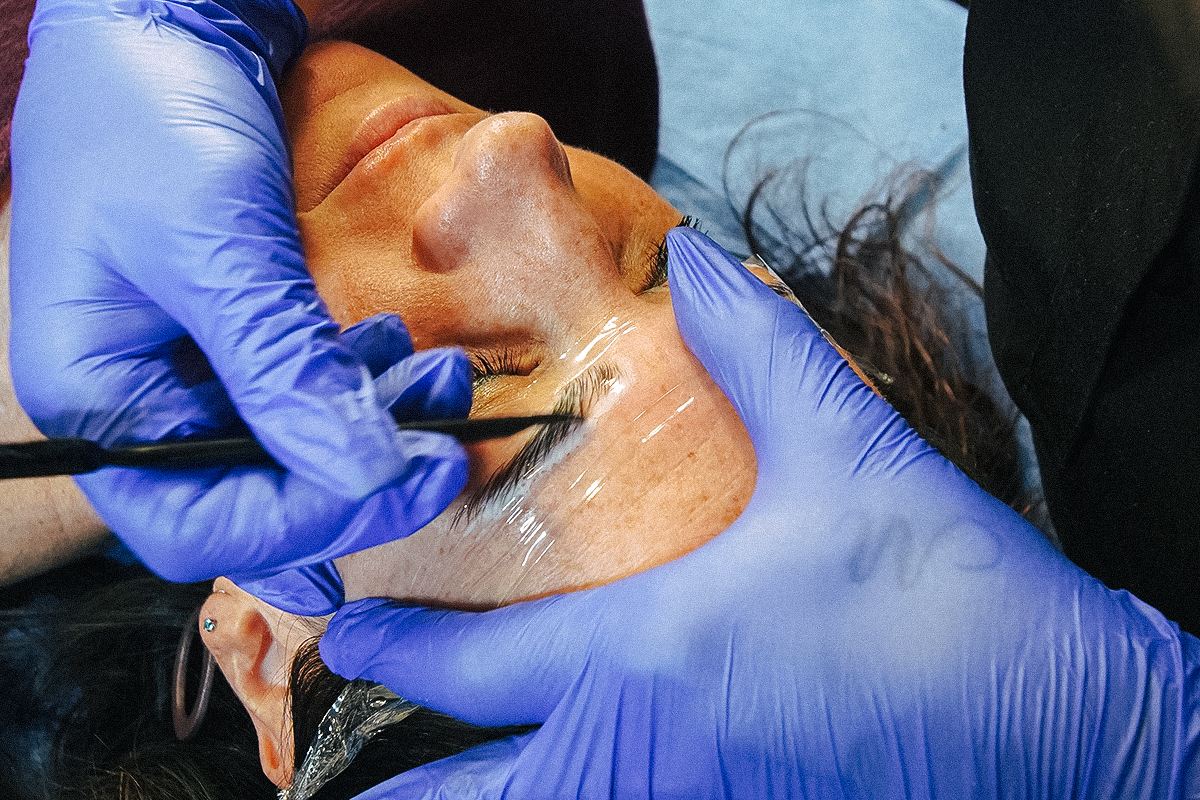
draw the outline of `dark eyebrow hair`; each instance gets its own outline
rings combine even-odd
[[[550,453],[581,423],[597,400],[610,389],[614,381],[620,377],[620,372],[612,362],[600,362],[588,368],[567,383],[558,391],[552,413],[573,416],[572,420],[541,425],[537,432],[514,457],[495,471],[483,485],[470,491],[464,503],[455,514],[452,525],[456,527],[461,523],[466,523],[497,502],[507,502],[520,481],[536,472]]]

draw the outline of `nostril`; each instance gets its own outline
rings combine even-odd
[[[568,157],[565,150],[560,142],[555,139],[554,142],[558,161],[560,176],[565,183],[574,189],[574,184]]]
[[[454,191],[456,186],[452,179],[429,198],[417,209],[412,218],[412,261],[418,268],[431,272],[449,272],[468,262],[479,221],[478,197]]]

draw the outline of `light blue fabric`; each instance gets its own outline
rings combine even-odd
[[[750,188],[766,167],[781,167],[799,158],[806,162],[806,198],[814,210],[824,207],[838,228],[860,204],[905,165],[939,171],[942,177],[934,212],[933,243],[981,285],[985,248],[974,214],[967,155],[967,131],[961,74],[967,11],[949,0],[715,0],[696,5],[683,0],[645,0],[660,78],[660,143],[652,185],[683,212],[699,218],[706,233],[736,255],[750,255],[738,218]],[[972,330],[965,347],[974,378],[1003,403],[1009,403],[988,348],[982,302],[965,296],[962,303]],[[1041,484],[1027,424],[1022,417],[1018,426],[1029,489]],[[754,124],[735,148],[729,146],[745,126]],[[728,193],[722,179],[727,156],[730,162]]]
[[[742,127],[762,115],[785,110],[798,125],[778,125],[767,155],[778,157],[811,157],[809,198],[830,199],[835,221],[854,209],[861,198],[902,163],[913,161],[930,169],[966,152],[967,131],[960,74],[967,12],[948,0],[759,0],[714,0],[699,5],[680,0],[645,0],[658,65],[661,89],[659,162],[651,183],[682,210],[702,218],[712,237],[735,253],[746,254],[746,246],[722,190],[721,167],[727,148]],[[939,199],[937,236],[940,247],[978,281],[982,281],[984,244],[974,218],[965,156],[952,161],[947,188]]]

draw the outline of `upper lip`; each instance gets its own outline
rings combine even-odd
[[[408,96],[388,101],[370,112],[362,121],[351,136],[346,150],[328,184],[331,193],[368,154],[394,136],[410,123],[421,118],[453,114],[458,112],[441,100],[432,97]]]

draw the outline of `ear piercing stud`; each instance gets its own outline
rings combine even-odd
[[[210,618],[206,618],[203,623],[203,627],[206,632],[211,632],[215,630],[217,626],[217,621]]]

